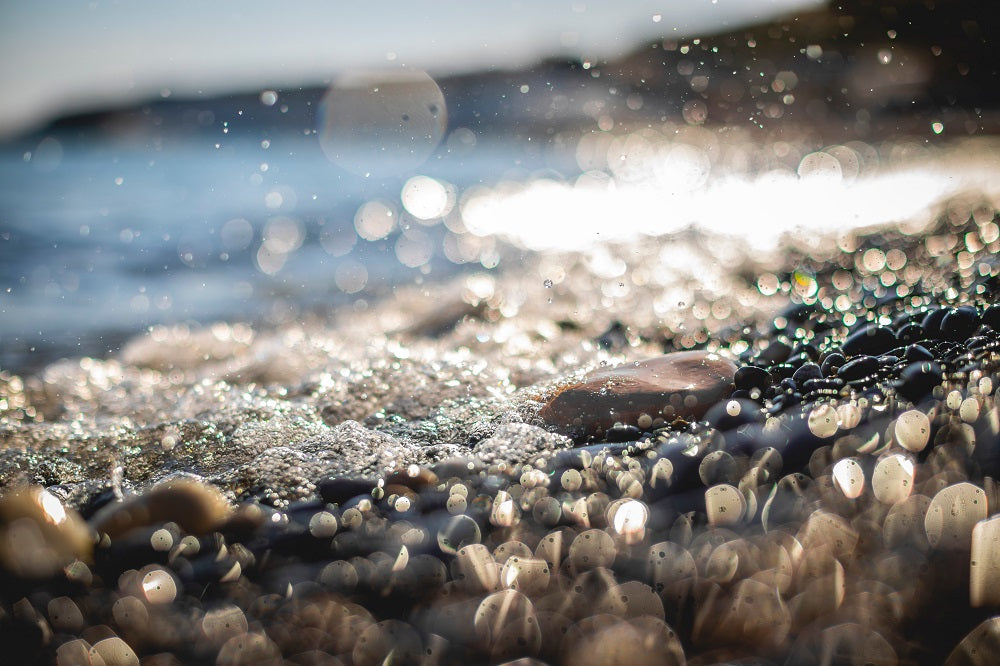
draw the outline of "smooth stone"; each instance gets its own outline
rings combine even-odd
[[[37,579],[54,575],[62,571],[63,567],[75,560],[90,561],[94,542],[91,531],[76,511],[63,505],[54,495],[37,485],[7,493],[0,501],[0,570],[4,570],[18,578]]]
[[[899,328],[896,335],[898,341],[906,344],[915,343],[925,338],[926,334],[924,327],[917,323],[908,323]]]
[[[566,387],[550,399],[538,414],[545,422],[562,430],[581,435],[597,434],[606,431],[616,423],[634,424],[643,429],[649,426],[639,420],[645,416],[652,421],[661,418],[669,422],[677,418],[692,419],[699,418],[713,405],[731,393],[737,368],[733,362],[716,354],[700,351],[670,353],[656,358],[592,372],[581,382]]]
[[[377,485],[377,479],[371,478],[332,477],[325,479],[318,484],[318,491],[324,502],[335,504],[342,504],[351,498],[371,492]]]
[[[879,363],[878,359],[871,356],[859,356],[846,363],[838,369],[837,376],[845,381],[852,381],[862,379],[871,375],[878,371],[879,367]]]
[[[766,369],[755,366],[745,366],[738,369],[734,376],[734,383],[737,389],[748,390],[756,388],[762,390],[766,389],[771,384],[772,380],[770,373]]]
[[[977,310],[970,306],[963,306],[948,311],[941,323],[941,335],[946,339],[954,341],[963,341],[974,334],[979,328],[981,320]]]
[[[809,362],[810,363],[805,363],[796,370],[792,377],[796,384],[801,385],[805,382],[812,379],[818,379],[822,378],[823,374],[819,365],[815,363]]]
[[[878,355],[893,349],[897,344],[896,336],[892,329],[873,324],[869,324],[849,335],[842,346],[843,353],[849,355],[865,354],[870,355]]]
[[[948,308],[938,308],[930,310],[921,323],[927,337],[932,338],[936,338],[940,336],[941,330],[941,324],[948,313]]]
[[[986,308],[983,313],[981,319],[982,323],[989,326],[994,330],[1000,332],[1000,304],[993,304]]]
[[[838,352],[834,352],[827,355],[824,359],[821,365],[821,370],[824,377],[830,377],[833,372],[838,369],[846,363],[846,357],[842,354]]]
[[[908,362],[929,361],[934,360],[934,356],[927,348],[917,344],[912,344],[906,348],[903,358]]]
[[[135,496],[120,504],[108,505],[96,514],[91,522],[95,530],[114,538],[137,528],[156,525],[167,522],[174,522],[189,534],[198,535],[209,533],[221,525],[230,515],[231,507],[216,486],[184,478],[166,482],[141,495]]]
[[[931,361],[921,361],[909,365],[901,374],[896,388],[898,393],[912,402],[917,402],[932,391],[936,386],[940,385],[943,377],[942,369],[938,364]]]

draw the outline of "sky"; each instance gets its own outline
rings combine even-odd
[[[368,3],[314,0],[278,3],[264,0],[176,0],[169,2],[47,0],[43,2],[0,0],[0,88],[5,94],[0,110],[0,136],[9,136],[42,124],[63,113],[98,109],[138,101],[162,94],[213,94],[321,83],[347,71],[400,65],[427,70],[434,75],[522,67],[546,57],[563,56],[601,60],[623,55],[646,41],[669,36],[693,36],[726,30],[823,3],[819,0],[557,0],[542,1],[384,0]]]

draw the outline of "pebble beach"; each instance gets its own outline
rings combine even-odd
[[[500,267],[396,288],[391,295],[275,326],[231,322],[153,327],[110,356],[63,359],[25,376],[0,373],[0,633],[5,664],[699,664],[987,664],[1000,648],[999,535],[1000,412],[995,397],[1000,365],[1000,234],[996,191],[973,180],[903,219],[777,235],[768,247],[703,223],[652,237],[614,239],[586,252],[539,251],[514,236],[498,237]],[[928,158],[946,180],[951,164],[988,182],[998,171],[986,139],[943,147]]]

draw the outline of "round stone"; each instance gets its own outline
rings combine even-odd
[[[76,511],[63,505],[56,496],[40,487],[34,486],[7,493],[0,501],[0,573],[6,572],[18,578],[43,578],[56,574],[65,566],[75,560],[89,560],[93,545],[90,530]]]
[[[215,486],[186,479],[176,479],[155,487],[147,493],[131,498],[120,504],[110,504],[99,512],[91,521],[94,528],[100,533],[108,534],[112,538],[118,537],[136,528],[173,521],[190,534],[207,534],[224,522],[231,512],[228,502]]]
[[[635,423],[644,416],[672,421],[676,418],[699,419],[708,409],[731,392],[736,368],[734,363],[716,354],[700,351],[680,352],[590,373],[579,383],[568,386],[555,395],[540,411],[540,416],[550,425],[576,435],[602,434],[616,423]]]

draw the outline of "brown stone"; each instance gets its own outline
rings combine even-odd
[[[112,504],[99,511],[91,520],[92,526],[100,533],[104,533],[113,538],[124,534],[135,528],[157,525],[167,522],[176,522],[184,531],[194,535],[206,534],[217,528],[229,517],[231,510],[226,500],[217,488],[208,484],[185,479],[176,479],[155,487],[145,494],[133,497],[120,504]]]
[[[0,571],[22,578],[43,578],[57,574],[68,564],[78,559],[86,562],[90,560],[94,542],[91,531],[78,513],[71,508],[63,506],[57,497],[37,485],[9,492],[0,499]]]
[[[618,422],[648,428],[659,419],[666,424],[678,418],[690,420],[699,418],[713,405],[730,394],[737,365],[717,354],[700,351],[674,353],[651,359],[600,370],[588,374],[582,382],[566,386],[549,400],[539,415],[550,425],[575,436],[600,434]]]

